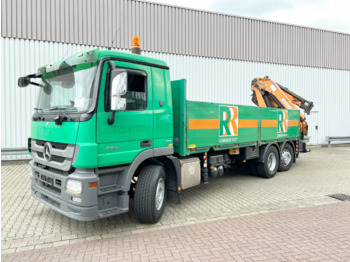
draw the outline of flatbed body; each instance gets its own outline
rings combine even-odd
[[[190,101],[186,99],[186,81],[183,79],[172,82],[172,87],[174,127],[174,151],[181,156],[185,156],[209,151],[211,149],[216,151],[234,148],[238,148],[250,146],[260,146],[268,143],[279,142],[283,142],[289,140],[297,140],[299,137],[299,110],[293,110],[270,108],[230,104]]]

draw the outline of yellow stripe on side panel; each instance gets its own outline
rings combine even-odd
[[[219,120],[217,119],[189,119],[189,128],[190,130],[203,129],[219,129]],[[241,128],[257,128],[258,126],[258,120],[256,119],[252,120],[248,119],[242,119],[238,120],[238,127]]]
[[[299,121],[297,120],[288,120],[288,125],[291,126],[299,126]]]
[[[197,129],[219,129],[219,120],[217,119],[189,119],[189,128],[190,130]]]
[[[264,127],[277,127],[277,120],[262,120],[261,123],[262,123],[261,126]]]
[[[257,128],[258,126],[258,120],[256,119],[252,120],[248,120],[240,119],[239,118],[238,123],[239,128]]]

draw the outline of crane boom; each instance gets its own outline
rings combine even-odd
[[[264,78],[256,78],[252,80],[251,90],[253,91],[252,100],[253,103],[260,107],[271,107],[275,108],[296,109],[304,109],[305,113],[309,114],[313,107],[313,102],[307,100],[298,95],[291,91],[287,88],[279,84],[265,76]],[[308,127],[304,113],[300,111],[300,130],[303,135],[308,135]]]

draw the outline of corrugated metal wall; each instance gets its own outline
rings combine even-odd
[[[1,33],[2,37],[38,40],[100,46],[104,47],[111,46],[118,48],[130,48],[130,40],[133,35],[140,35],[143,50],[175,54],[273,63],[337,69],[350,70],[350,35],[253,19],[189,9],[178,7],[132,0],[1,0],[2,8],[2,18]]]
[[[2,149],[14,149],[27,147],[27,138],[30,137],[30,126],[31,118],[37,97],[37,88],[30,86],[26,88],[19,88],[17,84],[18,77],[32,73],[35,73],[38,67],[60,60],[68,55],[93,48],[91,46],[87,46],[56,43],[51,43],[38,41],[1,38],[2,52],[1,93],[2,91],[1,100],[2,113],[1,120],[1,145]],[[8,157],[2,157],[2,159],[21,159],[27,157],[24,155],[15,155]]]
[[[144,55],[155,57],[166,61],[170,67],[172,80],[183,78],[187,78],[188,87],[187,94],[189,99],[194,100],[253,105],[250,99],[250,83],[253,78],[268,75],[274,80],[288,87],[295,92],[315,103],[315,115],[308,117],[310,127],[318,125],[318,131],[311,129],[312,143],[325,143],[325,135],[337,135],[350,136],[350,104],[348,100],[350,96],[350,71],[334,70],[263,63],[240,61],[157,53],[153,52],[143,52]],[[17,77],[36,72],[37,67],[57,61],[81,51],[92,48],[92,46],[87,46],[37,41],[2,38],[2,76],[1,80],[2,92],[1,104],[2,108],[1,124],[2,138],[2,148],[11,148],[26,147],[27,139],[30,135],[30,123],[36,98],[37,87],[17,88]]]

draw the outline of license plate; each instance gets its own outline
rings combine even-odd
[[[45,175],[41,174],[40,176],[40,180],[50,185],[53,185],[53,178],[49,177]]]

